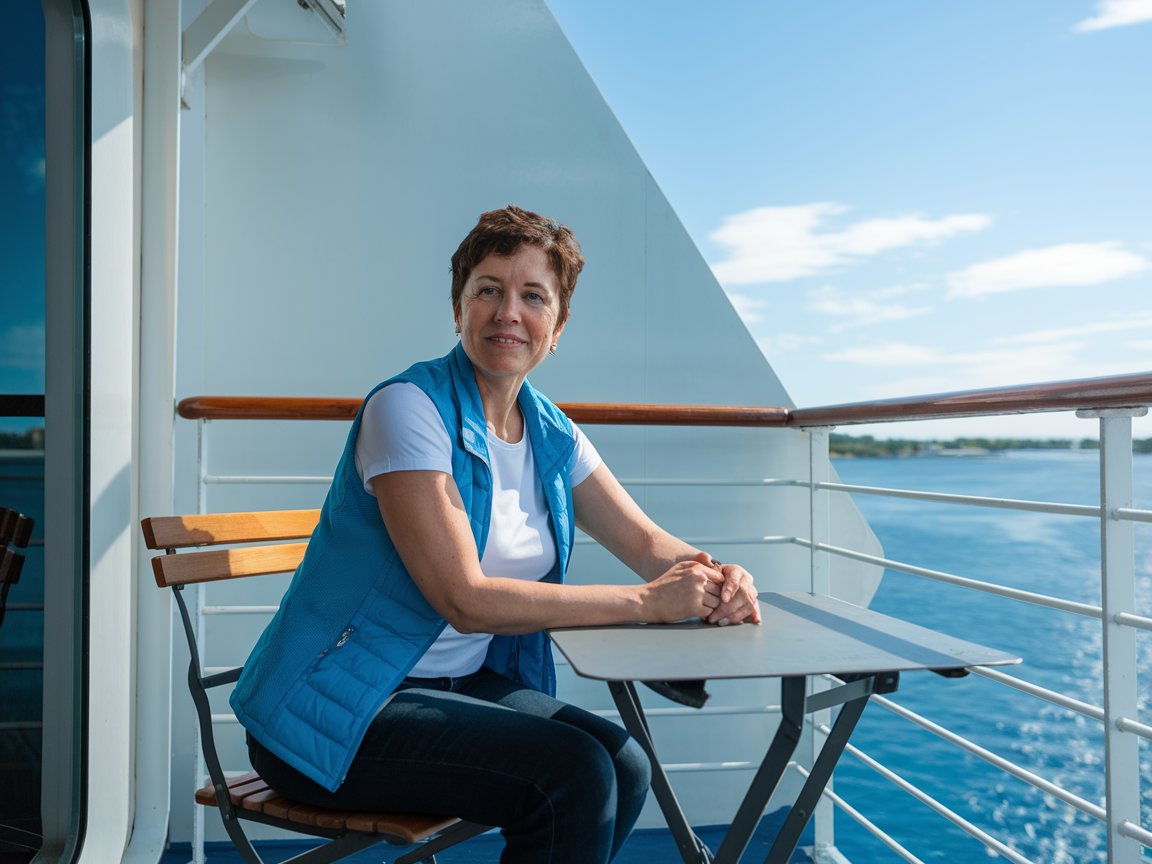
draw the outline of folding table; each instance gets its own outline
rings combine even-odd
[[[550,630],[551,639],[580,676],[606,681],[627,729],[646,751],[653,768],[652,788],[686,864],[737,864],[800,741],[805,713],[841,705],[834,724],[765,861],[769,864],[786,864],[871,694],[896,691],[901,671],[931,670],[949,678],[966,675],[969,667],[1020,663],[1020,659],[1004,652],[961,640],[827,596],[798,593],[761,593],[762,624],[719,627],[697,621],[668,625],[637,624]],[[693,833],[659,762],[634,682],[763,677],[781,678],[781,722],[715,857]],[[806,680],[829,673],[844,682],[806,697]]]

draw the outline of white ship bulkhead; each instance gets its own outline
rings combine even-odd
[[[319,483],[200,484],[200,456],[210,474],[316,476],[331,473],[347,430],[342,422],[209,423],[202,442],[195,423],[173,417],[175,400],[198,394],[356,396],[414,361],[444,354],[455,343],[449,303],[448,256],[480,212],[513,202],[570,224],[588,260],[559,351],[538,369],[532,381],[557,402],[791,405],[791,401],[542,0],[419,3],[350,0],[342,38],[293,0],[215,1],[243,14],[194,68],[180,68],[181,37],[210,4],[194,0],[92,0],[92,492],[89,777],[83,861],[154,861],[165,839],[191,840],[196,739],[192,707],[184,687],[186,650],[173,640],[169,596],[155,588],[137,530],[139,516],[196,511],[319,507],[326,487]],[[808,553],[797,545],[751,543],[764,535],[811,535],[808,496],[797,489],[641,484],[651,479],[807,477],[807,434],[799,431],[586,426],[602,455],[659,523],[749,567],[762,590],[809,590],[812,576]],[[758,761],[776,722],[771,714],[708,716],[655,717],[654,733],[668,761]],[[673,774],[685,810],[696,825],[727,822],[748,783],[748,771]],[[210,622],[206,663],[240,663],[268,618],[233,614]],[[877,567],[837,559],[830,563],[832,594],[867,604],[880,578]],[[878,544],[845,495],[834,500],[833,543],[878,554]],[[575,582],[634,579],[606,553],[578,544],[570,577]],[[711,683],[712,706],[771,705],[777,688],[765,682]],[[611,707],[606,687],[560,669],[560,694],[595,710]],[[273,604],[287,580],[274,577],[257,590],[232,585],[212,601]],[[219,732],[227,769],[247,767],[240,727],[223,722]],[[209,812],[207,839],[224,836]],[[652,802],[640,825],[660,824]]]

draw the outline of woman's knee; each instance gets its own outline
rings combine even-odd
[[[616,771],[621,794],[645,795],[651,783],[651,764],[646,753],[635,739],[628,737],[613,759]]]
[[[589,801],[602,802],[606,799],[615,797],[618,773],[614,757],[595,737],[581,730],[569,727],[558,731],[551,747],[554,770],[550,774],[558,785],[568,787]]]

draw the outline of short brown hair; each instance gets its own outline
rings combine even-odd
[[[483,213],[477,223],[461,243],[451,259],[452,286],[451,295],[454,314],[459,315],[463,289],[474,268],[489,255],[511,256],[521,247],[527,245],[539,248],[546,254],[559,283],[560,315],[557,323],[564,323],[568,317],[571,298],[584,263],[579,244],[569,228],[549,218],[510,204],[504,208]]]

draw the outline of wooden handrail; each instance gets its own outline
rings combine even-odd
[[[706,406],[661,404],[559,403],[559,407],[576,422],[585,424],[783,427],[788,424],[789,409],[782,407]],[[176,407],[181,418],[199,420],[352,420],[363,400],[358,398],[257,397],[238,396],[196,396],[181,400]]]
[[[1152,405],[1152,371],[1134,374],[952,392],[931,395],[792,410],[788,425],[797,427],[830,426],[967,417],[1039,413],[1085,409],[1136,407]]]
[[[194,396],[181,400],[177,406],[177,413],[181,418],[199,420],[353,420],[363,398],[331,397]]]
[[[725,406],[609,403],[558,403],[574,421],[586,424],[758,427],[792,427],[833,426],[947,418],[1038,413],[1082,409],[1152,406],[1152,371],[1134,374],[965,391],[801,409],[778,406]],[[196,420],[352,420],[361,403],[360,398],[304,397],[198,396],[182,399],[176,407],[179,417]]]

